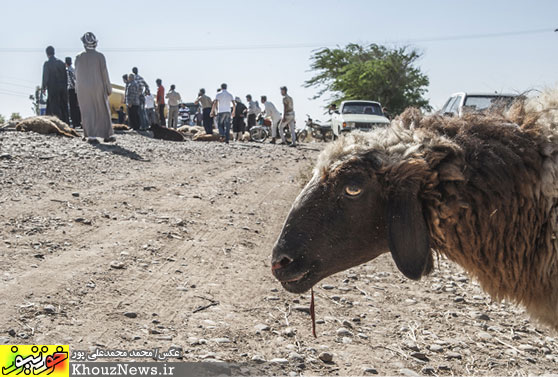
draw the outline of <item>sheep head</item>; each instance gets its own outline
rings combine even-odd
[[[286,290],[295,293],[302,293],[327,276],[371,260],[386,252],[390,252],[399,270],[410,279],[418,279],[432,269],[432,256],[430,251],[428,230],[424,216],[419,192],[428,170],[426,163],[418,158],[410,158],[397,162],[387,162],[380,151],[372,150],[362,154],[354,154],[340,162],[316,168],[312,179],[298,196],[287,218],[272,253],[272,272]]]

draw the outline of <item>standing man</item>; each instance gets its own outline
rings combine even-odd
[[[213,122],[211,118],[211,114],[212,104],[211,98],[205,94],[205,89],[201,88],[199,91],[198,98],[194,101],[195,105],[200,105],[202,109],[203,124],[206,134],[210,135],[213,131]]]
[[[138,68],[133,66],[132,71],[135,76],[140,88],[140,129],[144,130],[148,128],[148,121],[146,113],[145,98],[146,92],[149,91],[149,87],[147,83],[143,78],[143,77],[138,74]]]
[[[246,97],[246,99],[248,103],[248,109],[247,126],[246,131],[250,131],[251,128],[256,125],[256,116],[261,113],[261,110],[257,101],[252,101],[252,97],[249,93]]]
[[[157,90],[156,97],[156,101],[158,109],[160,125],[164,128],[166,126],[164,110],[165,110],[165,90],[162,84],[162,80],[157,78],[156,83],[158,88]]]
[[[72,66],[72,57],[66,57],[65,59],[67,74],[68,86],[67,84],[68,92],[68,96],[70,112],[71,122],[72,127],[75,128],[81,127],[81,116],[76,93],[75,88],[76,77],[74,68]]]
[[[271,144],[275,144],[277,137],[278,126],[281,121],[281,114],[274,105],[274,104],[268,101],[265,95],[261,97],[261,101],[264,106],[264,111],[262,115],[265,117],[271,117],[272,126],[271,124],[272,137]],[[281,132],[281,138],[283,143],[286,143],[284,134],[285,133]]]
[[[168,127],[171,128],[178,128],[178,119],[179,105],[181,101],[181,97],[179,93],[175,91],[175,85],[171,85],[170,90],[165,97],[168,98],[169,112],[168,116],[169,120]]]
[[[296,147],[296,139],[295,120],[295,116],[293,103],[293,99],[287,93],[288,90],[286,86],[282,86],[280,90],[283,97],[283,102],[284,110],[282,120],[280,126],[280,131],[284,142],[284,135],[283,131],[284,127],[288,125],[290,130],[291,136],[291,147]]]
[[[245,122],[244,120],[246,116],[247,111],[247,107],[242,103],[240,97],[235,97],[235,114],[233,118],[233,135],[234,141],[241,141],[242,138],[245,131]]]
[[[131,73],[128,76],[128,84],[126,92],[126,104],[128,108],[129,125],[132,129],[136,130],[140,129],[140,89],[139,84],[135,78],[135,74]]]
[[[148,125],[149,126],[153,125],[153,124],[157,123],[157,119],[156,121],[157,116],[155,110],[155,100],[148,88],[145,92],[145,109],[147,117]]]
[[[46,114],[56,116],[61,120],[69,124],[68,109],[68,91],[67,93],[68,80],[65,63],[55,57],[55,48],[49,45],[46,49],[46,54],[48,59],[43,66],[42,92],[48,91]]]
[[[89,138],[88,142],[98,142],[96,138],[101,137],[107,142],[114,141],[113,131],[111,119],[110,106],[108,100],[108,96],[112,93],[112,88],[108,72],[104,55],[96,51],[97,39],[93,33],[87,32],[81,39],[84,45],[85,51],[79,54],[76,58],[76,92],[80,106],[84,136]]]
[[[217,119],[217,123],[219,131],[222,141],[228,144],[230,137],[231,120],[231,116],[234,117],[236,108],[234,98],[227,90],[227,84],[223,83],[221,86],[221,91],[217,94],[214,103],[215,108],[216,106]]]

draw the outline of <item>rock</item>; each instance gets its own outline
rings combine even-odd
[[[411,356],[417,359],[424,361],[429,361],[429,358],[424,353],[420,352],[414,352],[410,354],[412,355]]]
[[[412,340],[404,340],[402,343],[404,347],[405,347],[410,350],[417,352],[421,351],[420,350],[416,343]]]
[[[451,352],[447,352],[445,355],[447,359],[461,359],[462,357],[462,355],[456,352],[450,351]]]
[[[125,316],[129,318],[137,318],[137,313],[135,312],[125,312],[124,315]]]
[[[80,195],[80,193],[78,192],[72,192],[71,196],[72,195],[74,197],[79,197]]]
[[[363,333],[358,333],[357,336],[358,337],[362,339],[367,339],[369,338],[368,335],[367,335]]]
[[[270,327],[268,325],[264,324],[258,324],[254,326],[254,328],[257,332],[268,331],[270,330]]]
[[[348,328],[352,329],[353,327],[352,323],[346,320],[343,320],[342,323],[343,326]]]
[[[490,318],[487,314],[483,313],[481,313],[476,316],[477,321],[478,320],[485,321],[489,321],[490,319]]]
[[[378,374],[378,372],[375,368],[367,367],[363,367],[363,373],[366,374]]]
[[[10,329],[9,331],[8,329],[8,334],[13,337],[17,336],[16,335],[16,331],[14,329]]]
[[[436,352],[441,352],[443,351],[443,347],[439,345],[435,344],[431,345],[430,345],[429,349],[431,350],[429,351]]]
[[[8,153],[4,153],[0,154],[0,160],[3,159],[7,160],[12,159],[12,156]]]
[[[110,263],[110,267],[114,269],[123,269],[125,268],[125,264],[123,262],[117,261],[113,261]]]
[[[447,365],[443,364],[442,364],[438,366],[438,370],[446,371],[450,371],[451,369],[451,367]]]
[[[322,361],[326,363],[328,363],[332,362],[333,358],[333,354],[328,352],[321,352],[318,356],[318,358]]]
[[[296,330],[294,328],[288,327],[282,331],[282,335],[289,337],[296,335]]]
[[[291,352],[289,355],[289,360],[296,362],[303,362],[304,360],[304,356],[296,352]]]
[[[56,312],[56,307],[54,305],[48,304],[43,307],[43,311],[48,314],[55,314]]]
[[[538,349],[535,347],[528,344],[520,344],[517,348],[522,351],[529,352],[537,352]]]
[[[425,366],[421,371],[422,374],[431,375],[435,374],[436,371],[434,367],[429,366]]]
[[[353,335],[350,331],[345,328],[340,328],[336,330],[337,337],[338,336],[347,336],[352,337]]]
[[[195,346],[200,344],[199,339],[194,337],[189,337],[187,340],[188,344],[191,346]]]
[[[327,284],[323,284],[322,287],[322,289],[329,290],[335,289],[335,286]]]
[[[405,304],[409,305],[413,305],[417,303],[417,301],[413,299],[406,299],[404,300]]]
[[[309,306],[307,306],[297,305],[292,307],[293,310],[306,313],[310,313],[310,309]]]
[[[487,341],[492,339],[493,338],[492,335],[487,332],[483,331],[477,333],[477,337],[484,341]]]
[[[344,344],[348,344],[352,343],[352,338],[350,337],[345,337],[347,336],[343,337],[342,338],[342,343]]]
[[[271,363],[273,363],[283,365],[288,364],[288,360],[284,358],[274,358],[268,361]]]
[[[399,371],[402,376],[413,377],[419,377],[421,376],[417,373],[409,369],[405,368],[401,369],[399,370],[401,371]]]
[[[229,343],[231,342],[229,338],[223,337],[221,338],[214,338],[211,340],[217,343],[223,344],[225,343]]]
[[[250,359],[253,361],[259,364],[264,363],[267,361],[262,357],[264,356],[259,355],[255,355]]]

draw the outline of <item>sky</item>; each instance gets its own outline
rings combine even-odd
[[[426,96],[434,108],[438,110],[452,93],[461,91],[480,92],[518,92],[555,86],[557,82],[558,42],[558,1],[413,1],[338,0],[226,1],[153,1],[97,0],[93,2],[52,0],[46,1],[3,1],[0,40],[0,114],[8,116],[14,111],[24,116],[32,115],[29,95],[40,82],[46,46],[54,45],[57,57],[76,56],[83,48],[79,38],[87,31],[95,33],[99,42],[97,50],[105,54],[112,83],[120,84],[122,75],[136,66],[149,85],[155,87],[155,80],[160,77],[167,89],[173,83],[184,100],[193,100],[202,86],[212,98],[219,84],[226,82],[231,93],[243,99],[248,92],[256,98],[264,94],[277,106],[281,105],[280,86],[286,85],[294,100],[297,124],[302,124],[306,114],[325,120],[324,110],[329,98],[312,99],[318,89],[304,87],[304,82],[313,76],[310,67],[312,52],[321,47],[343,46],[349,43],[379,43],[394,47],[411,46],[424,54],[417,64],[431,81]]]

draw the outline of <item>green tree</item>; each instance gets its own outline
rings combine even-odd
[[[6,121],[4,116],[0,114],[0,125],[4,124]]]
[[[14,121],[21,120],[22,118],[20,114],[21,113],[15,112],[11,114],[10,121]]]
[[[319,89],[315,98],[319,98],[328,92],[332,93],[331,100],[337,104],[345,99],[377,100],[393,114],[399,114],[406,108],[412,106],[427,110],[431,109],[428,102],[424,97],[430,80],[417,66],[417,62],[421,55],[417,50],[408,47],[390,48],[375,44],[364,46],[357,44],[350,44],[343,48],[324,48],[315,52],[311,58],[311,69],[317,73],[309,80],[305,82],[305,87],[315,87]]]

